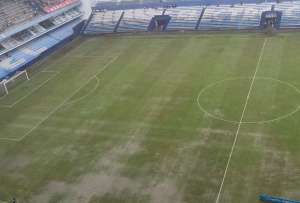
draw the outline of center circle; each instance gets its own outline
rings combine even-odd
[[[237,78],[231,78],[215,82],[203,88],[199,93],[197,99],[197,103],[200,110],[206,114],[206,115],[215,119],[233,123],[266,123],[281,120],[293,115],[300,109],[300,89],[288,82],[273,78],[265,77],[256,77],[251,90],[249,97],[248,96],[250,86],[253,78],[247,77],[239,77]],[[242,122],[241,119],[245,105],[247,105],[243,117]]]

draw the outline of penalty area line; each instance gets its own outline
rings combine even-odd
[[[244,115],[246,111],[248,104],[249,99],[252,91],[255,80],[259,67],[260,67],[264,52],[267,41],[267,38],[265,38],[263,45],[261,49],[258,61],[256,67],[255,71],[252,78],[247,96],[245,100],[245,102],[241,115],[238,125],[235,135],[234,139],[229,155],[227,162],[222,179],[218,192],[217,197],[215,203],[219,203],[221,195],[224,185],[231,161],[233,153],[235,149],[238,138],[238,137],[242,123],[243,123]]]
[[[45,117],[35,125],[27,132],[21,137],[17,139],[15,138],[1,138],[0,136],[0,140],[7,141],[12,141],[19,142],[23,140],[24,138],[28,137],[31,133],[37,129],[46,121],[53,115],[70,100],[83,88],[93,79],[104,72],[111,64],[115,62],[120,55],[119,55],[115,57],[114,58],[104,65],[104,67],[93,76],[91,77],[87,80],[77,89],[71,95],[65,99]]]

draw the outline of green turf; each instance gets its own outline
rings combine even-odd
[[[80,203],[113,202],[197,203],[215,202],[219,191],[224,172],[253,77],[256,70],[256,75],[243,118],[240,128],[237,141],[220,196],[220,203],[249,203],[258,202],[258,195],[263,193],[296,199],[300,199],[299,189],[300,185],[300,113],[293,113],[300,103],[300,96],[296,89],[300,87],[300,33],[291,33],[268,37],[258,34],[221,34],[108,37],[77,39],[62,50],[36,65],[30,71],[31,80],[23,83],[10,91],[10,95],[0,98],[0,201],[7,201],[14,196],[21,202],[76,202]],[[207,112],[200,111],[199,104]],[[199,93],[205,88],[203,92],[197,100]],[[264,41],[266,45],[262,53]]]

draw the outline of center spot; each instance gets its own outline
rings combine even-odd
[[[264,77],[256,77],[247,103],[247,107],[241,123],[263,123],[270,122],[286,118],[291,116],[299,110],[300,90],[290,83],[276,79]],[[235,123],[239,123],[241,118],[243,109],[246,103],[247,97],[252,79],[253,78],[235,78],[227,79],[210,84],[201,90],[198,96],[197,100],[199,108],[207,115],[216,119]]]

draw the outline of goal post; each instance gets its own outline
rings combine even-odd
[[[22,70],[24,71],[19,71],[11,77],[7,79],[0,81],[0,95],[5,95],[9,94],[9,93],[11,89],[19,84],[24,81],[29,80],[30,80],[29,76],[26,70]]]

